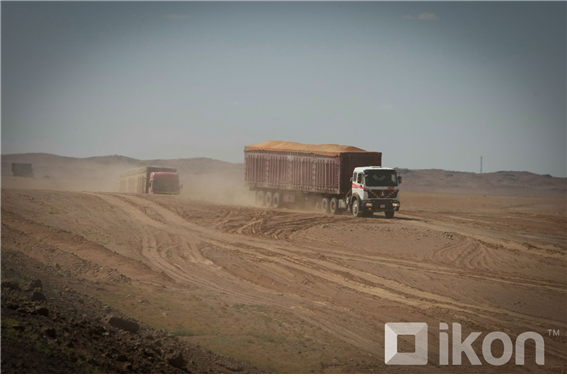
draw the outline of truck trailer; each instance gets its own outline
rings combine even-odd
[[[370,216],[375,212],[384,212],[387,219],[392,217],[400,209],[399,192],[399,185],[402,179],[394,169],[381,166],[382,153],[378,152],[370,152],[351,146],[343,146],[332,144],[310,145],[291,142],[270,141],[245,147],[245,184],[255,195],[256,205],[277,208],[289,203],[310,202],[325,213],[338,214],[348,210],[356,217]]]
[[[119,191],[126,193],[159,194],[170,194],[179,195],[181,186],[176,168],[152,167],[147,166],[134,169],[125,172],[120,175],[120,182]]]
[[[33,171],[32,164],[28,163],[12,163],[12,172],[14,177],[34,177]]]

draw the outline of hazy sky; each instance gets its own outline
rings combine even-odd
[[[429,168],[479,172],[480,156],[484,157],[483,171],[516,170],[566,177],[566,2],[276,2],[46,2],[1,2],[2,153],[44,152],[67,156],[82,157],[120,154],[140,159],[206,157],[242,163],[244,146],[270,140],[353,145],[371,151],[382,151],[384,165],[418,169]]]

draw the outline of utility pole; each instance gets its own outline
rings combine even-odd
[[[483,162],[483,158],[481,155],[480,160],[480,174],[482,174],[482,166]]]

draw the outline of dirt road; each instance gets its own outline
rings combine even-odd
[[[369,219],[218,204],[179,197],[39,190],[2,189],[2,249],[18,250],[44,263],[72,272],[99,285],[93,296],[148,324],[172,330],[210,349],[274,372],[549,372],[565,372],[567,360],[567,218],[565,199],[404,193],[401,212],[391,221],[378,214]],[[384,324],[390,322],[426,322],[429,327],[429,362],[425,367],[384,365]],[[540,333],[545,339],[545,366],[535,364],[534,343],[526,343],[526,365],[516,366],[513,358],[502,366],[491,366],[482,358],[482,338],[491,331],[505,332],[514,341],[519,334],[529,331]],[[473,366],[465,355],[461,366],[439,366],[439,322],[462,324],[464,338],[471,332],[483,332],[472,345],[483,364]],[[399,351],[412,352],[410,339],[400,338]],[[502,355],[502,343],[494,342],[493,355]]]

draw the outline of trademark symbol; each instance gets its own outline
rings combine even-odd
[[[548,330],[548,335],[551,336],[560,336],[560,330],[548,329],[547,332]]]

